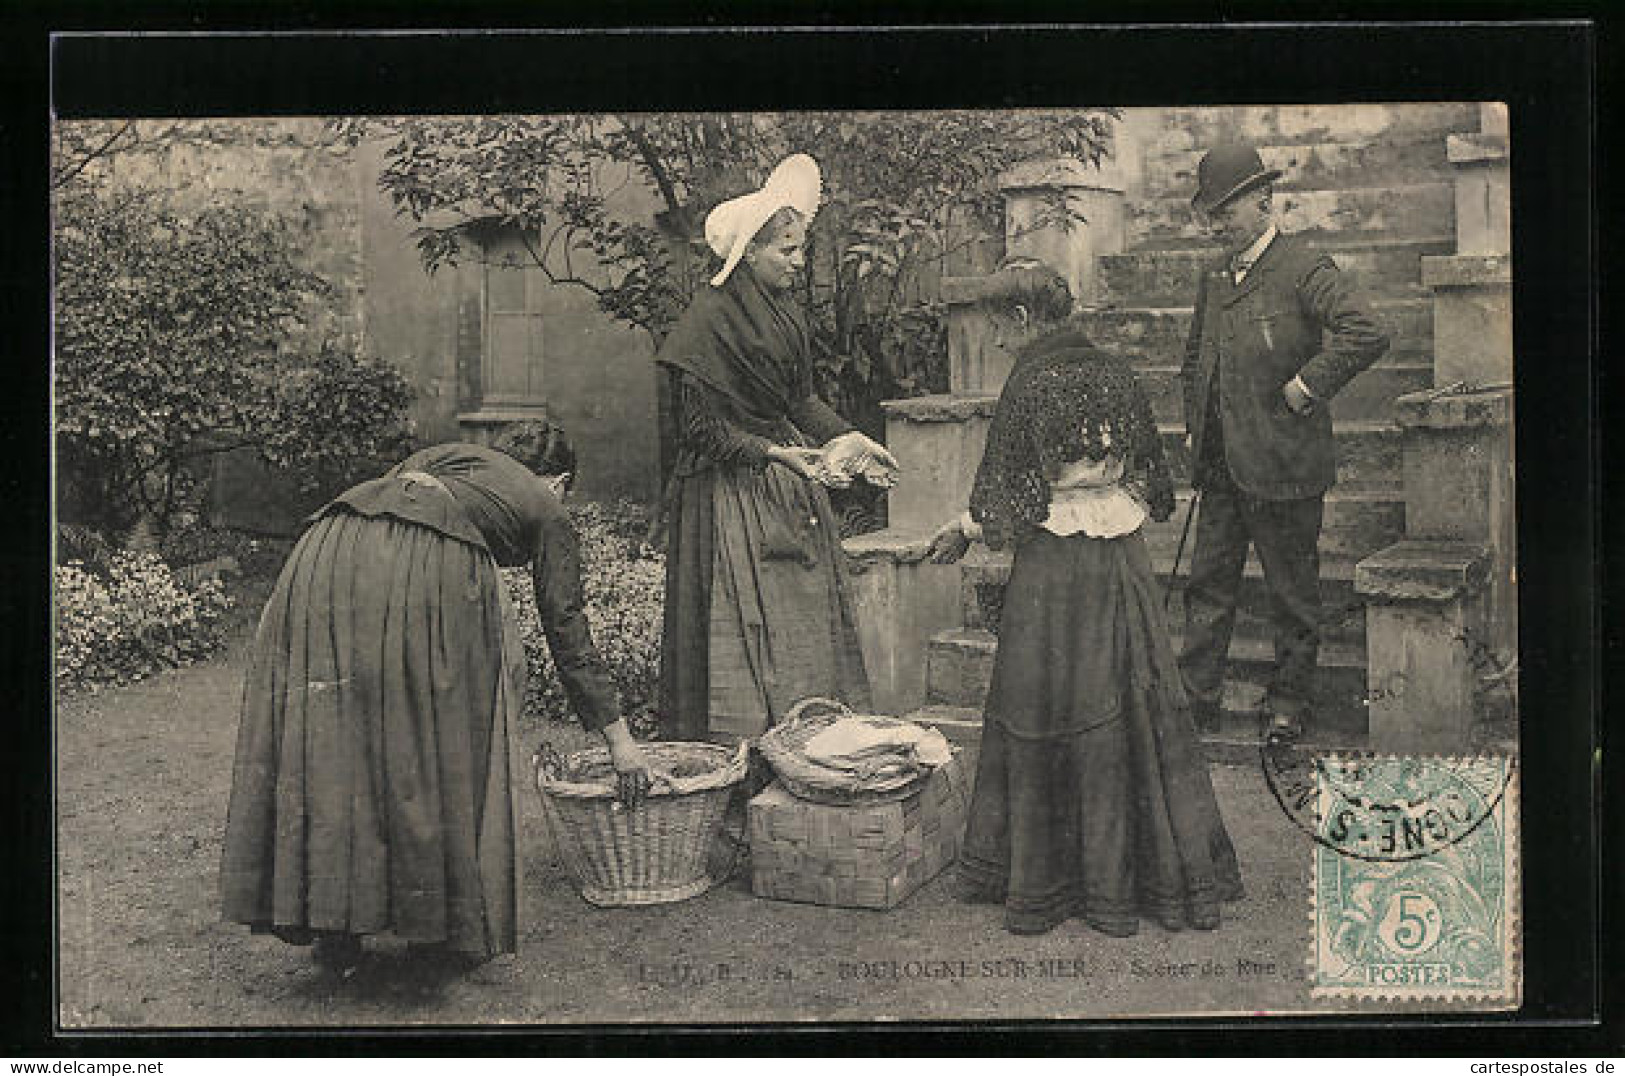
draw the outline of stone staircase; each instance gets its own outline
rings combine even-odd
[[[1228,139],[1257,144],[1267,164],[1286,172],[1275,193],[1278,216],[1287,230],[1306,235],[1361,280],[1391,338],[1390,352],[1346,387],[1331,404],[1339,450],[1338,484],[1328,496],[1322,543],[1322,600],[1326,614],[1313,741],[1326,746],[1361,746],[1367,734],[1365,612],[1353,586],[1355,563],[1397,541],[1405,532],[1400,432],[1391,419],[1394,397],[1433,386],[1432,292],[1421,283],[1421,258],[1455,251],[1453,187],[1446,152],[1447,135],[1478,130],[1479,115],[1474,105],[1408,105],[1404,106],[1181,108],[1131,112],[1124,126],[1139,154],[1140,184],[1126,183],[1122,251],[1100,255],[1096,300],[1106,308],[1083,315],[1082,322],[1098,345],[1131,356],[1155,407],[1182,495],[1173,519],[1146,529],[1158,575],[1167,583],[1190,494],[1178,373],[1199,271],[1213,250],[1190,222],[1189,198],[1202,148]],[[996,646],[997,610],[1010,558],[976,546],[960,567],[960,626],[932,634],[926,649],[925,706],[910,715],[962,738],[976,736]],[[1272,654],[1262,573],[1255,554],[1249,560],[1227,684],[1223,727],[1209,738],[1209,750],[1218,757],[1256,753],[1253,713],[1262,697]],[[1183,620],[1182,589],[1194,540],[1194,526],[1168,612],[1176,637]]]

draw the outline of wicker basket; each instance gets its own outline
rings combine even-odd
[[[799,799],[830,805],[855,805],[891,802],[906,799],[931,773],[930,767],[901,761],[863,775],[823,765],[807,757],[803,748],[811,738],[840,718],[856,715],[844,704],[830,699],[814,697],[801,700],[759,739],[758,747],[787,791]],[[909,725],[900,719],[864,715],[864,720],[878,724]]]
[[[747,776],[748,744],[735,750],[705,743],[672,742],[643,745],[655,779],[644,803],[637,810],[626,810],[616,798],[616,776],[606,748],[594,748],[562,758],[546,743],[533,760],[545,820],[584,900],[594,905],[608,907],[656,904],[687,899],[707,891],[716,881],[707,872],[707,858],[719,830],[731,791]]]

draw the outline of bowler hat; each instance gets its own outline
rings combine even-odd
[[[1257,150],[1249,145],[1236,144],[1217,147],[1206,153],[1198,167],[1198,189],[1192,200],[1193,207],[1200,212],[1210,212],[1239,196],[1272,182],[1283,174],[1278,170],[1267,170]]]

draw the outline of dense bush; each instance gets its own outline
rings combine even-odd
[[[342,350],[329,342],[307,361],[295,365],[271,387],[259,417],[256,446],[263,460],[293,475],[304,492],[340,490],[363,478],[375,477],[377,458],[393,462],[410,454],[415,448],[405,416],[414,392],[402,374],[389,363]]]
[[[647,736],[653,734],[658,693],[664,586],[664,558],[641,545],[647,515],[642,508],[626,503],[604,505],[588,502],[569,506],[581,549],[586,613],[595,642],[610,669],[621,698],[622,710],[636,735]],[[541,628],[528,569],[508,569],[504,574],[518,614],[529,672],[526,702],[526,715],[557,722],[576,721],[557,676]]]
[[[198,212],[180,209],[165,192],[93,183],[83,176],[58,190],[53,248],[55,277],[54,379],[60,516],[122,535],[140,520],[151,521],[161,542],[175,513],[196,499],[210,454],[245,447],[315,485],[356,457],[394,452],[403,434],[410,389],[400,373],[385,364],[359,359],[348,345],[311,338],[331,298],[329,285],[304,267],[303,237],[293,223],[222,195]]]
[[[80,561],[69,561],[56,568],[56,678],[60,689],[136,681],[159,670],[189,664],[213,655],[223,643],[223,617],[233,603],[219,582],[210,579],[189,587],[179,582],[160,558],[150,553],[110,552],[95,569]]]

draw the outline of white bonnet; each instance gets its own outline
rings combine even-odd
[[[781,208],[791,207],[809,221],[818,208],[821,198],[821,176],[816,160],[805,154],[795,154],[779,162],[761,189],[719,204],[708,215],[705,222],[705,238],[712,250],[725,260],[723,266],[710,282],[714,287],[722,285],[737,265],[749,243],[766,222]]]

